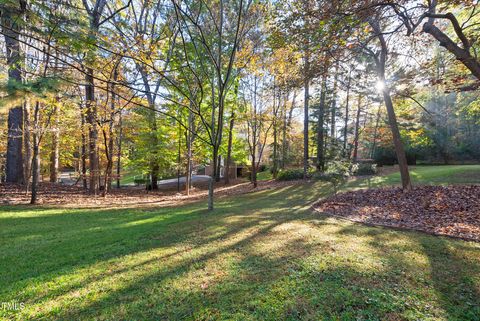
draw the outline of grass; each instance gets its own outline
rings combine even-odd
[[[21,206],[0,208],[0,302],[24,302],[25,308],[19,311],[0,309],[0,317],[7,319],[58,320],[172,320],[185,319],[208,320],[222,319],[239,320],[480,320],[480,244],[412,232],[365,226],[331,218],[312,212],[309,206],[319,198],[332,193],[327,183],[315,182],[220,199],[214,212],[205,212],[205,201],[176,208],[141,209],[65,209]],[[417,167],[412,174],[417,183],[455,182],[460,174],[467,176],[479,171],[480,167]],[[393,174],[374,184],[396,184],[399,178]],[[357,187],[368,183],[357,181]]]
[[[478,184],[480,181],[480,165],[444,165],[440,166],[416,166],[410,168],[410,174],[413,184],[443,185],[448,184]],[[361,180],[352,181],[346,186],[367,188],[394,185],[400,185],[400,173],[397,172],[392,174],[384,176],[374,176],[374,177]]]
[[[134,184],[134,180],[136,176],[138,178],[142,177],[142,175],[137,173],[138,172],[124,171],[126,172],[122,173],[120,180],[121,185],[130,185]]]
[[[262,181],[269,180],[273,179],[273,176],[270,170],[268,168],[267,170],[257,173],[257,181]]]

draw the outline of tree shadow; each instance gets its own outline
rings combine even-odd
[[[162,208],[155,210],[151,208],[95,209],[40,209],[38,215],[0,217],[0,225],[7,227],[0,231],[1,239],[6,241],[0,243],[2,255],[0,274],[0,295],[6,299],[20,299],[28,302],[37,303],[80,289],[91,283],[116,273],[122,273],[124,269],[113,269],[100,276],[90,275],[65,282],[58,281],[81,270],[86,270],[100,264],[117,261],[130,256],[154,250],[164,250],[168,252],[130,266],[131,270],[184,252],[191,248],[199,247],[227,238],[240,232],[264,224],[274,224],[291,217],[279,213],[278,206],[283,207],[294,205],[289,197],[301,190],[303,186],[289,186],[274,192],[276,196],[266,191],[237,197],[235,202],[230,198],[220,199],[215,211],[210,213],[203,209],[203,202],[174,208]],[[39,283],[54,285],[47,291],[23,291],[19,290]],[[259,203],[270,201],[269,205],[258,210]],[[169,251],[177,246],[188,248],[175,251]],[[271,201],[272,197],[277,198],[273,207]],[[249,211],[250,215],[244,215],[244,211]]]
[[[480,320],[480,248],[476,246],[465,246],[471,242],[455,240],[440,236],[432,236],[421,232],[392,230],[386,227],[366,227],[360,223],[352,223],[339,231],[340,233],[366,239],[379,258],[385,260],[390,271],[389,278],[401,285],[414,289],[418,298],[425,296],[431,296],[431,300],[437,301],[441,313],[447,320]]]

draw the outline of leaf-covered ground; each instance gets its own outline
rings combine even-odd
[[[94,197],[81,187],[56,184],[45,182],[39,184],[38,191],[38,199],[37,203],[40,205],[50,205],[70,207],[124,207],[141,205],[142,206],[168,206],[185,204],[193,201],[197,201],[206,198],[208,192],[205,185],[191,189],[190,195],[186,195],[182,189],[180,194],[175,190],[146,191],[144,187],[123,187],[120,189],[113,188],[105,197]],[[236,195],[295,184],[295,182],[259,181],[257,189],[252,189],[252,185],[245,180],[240,180],[231,181],[231,184],[226,185],[222,182],[216,183],[215,188],[215,197],[223,196]],[[7,205],[21,205],[29,204],[30,200],[30,193],[26,193],[24,186],[13,184],[0,184],[0,204]]]
[[[417,186],[412,191],[404,192],[399,188],[386,188],[352,191],[339,194],[318,203],[315,207],[317,211],[323,212],[347,218],[353,221],[395,227],[407,228],[424,231],[428,233],[451,236],[480,241],[480,185],[453,185],[451,186]]]
[[[480,243],[457,240],[414,232],[367,226],[315,213],[311,208],[318,199],[328,197],[332,192],[328,183],[308,182],[245,194],[218,198],[214,212],[205,212],[205,201],[178,206],[146,207],[140,204],[123,208],[69,208],[45,205],[36,207],[20,205],[0,206],[0,302],[22,302],[25,308],[20,310],[0,309],[0,319],[31,320],[407,320],[480,320]],[[433,169],[416,168],[412,172],[418,184],[434,177],[443,183],[451,182],[448,175],[432,174]],[[470,167],[445,167],[440,171],[455,175],[476,169]],[[381,179],[397,184],[399,180],[389,176]]]

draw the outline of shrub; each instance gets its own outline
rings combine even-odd
[[[149,183],[149,179],[144,177],[134,177],[133,182],[134,180],[134,182],[138,187],[138,185],[142,185],[148,183]]]
[[[285,181],[303,179],[303,169],[299,168],[295,169],[291,169],[281,170],[278,174],[276,179],[280,181]],[[311,177],[311,172],[307,173],[307,177]]]
[[[268,166],[264,164],[263,164],[259,166],[259,168],[258,172],[263,172],[267,170],[268,168]]]
[[[374,175],[377,173],[377,169],[376,164],[368,163],[357,163],[352,166],[352,174],[357,176]]]
[[[328,182],[332,184],[335,195],[338,190],[347,180],[349,176],[350,170],[349,172],[350,163],[345,161],[332,161],[325,172],[315,172],[312,177],[316,179]]]

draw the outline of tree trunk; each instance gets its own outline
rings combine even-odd
[[[337,63],[335,71],[334,82],[332,96],[331,114],[330,133],[331,148],[330,149],[330,157],[333,157],[335,151],[336,137],[336,103],[337,97],[338,75],[338,63]]]
[[[32,155],[31,136],[30,107],[30,103],[27,98],[24,103],[23,117],[24,119],[24,127],[23,131],[24,133],[23,137],[24,149],[24,180],[26,188],[26,193],[28,193],[29,185],[32,169]]]
[[[282,155],[280,167],[282,169],[284,169],[286,164],[287,154],[287,105],[286,103],[287,99],[285,99],[283,108],[282,113]]]
[[[252,160],[251,175],[251,179],[254,188],[257,188],[258,183],[257,182],[257,167],[256,162],[255,151],[254,154],[252,156]]]
[[[6,171],[6,182],[11,183],[23,183],[23,159],[22,150],[23,148],[22,143],[23,139],[22,135],[23,129],[23,112],[22,107],[15,107],[10,109],[8,115],[8,135],[7,148]]]
[[[97,123],[97,108],[95,100],[95,92],[93,72],[93,68],[86,68],[86,74],[85,78],[86,82],[85,88],[86,108],[86,121],[88,125],[88,138],[89,160],[89,192],[94,195],[98,195],[99,167],[97,149],[98,132]]]
[[[355,124],[353,151],[352,160],[354,163],[357,162],[358,154],[359,131],[360,124],[361,106],[362,96],[359,92],[358,99],[357,110]]]
[[[411,190],[412,186],[409,173],[406,156],[400,134],[393,104],[388,86],[385,81],[385,68],[388,51],[387,43],[384,37],[380,26],[377,20],[370,18],[369,23],[380,43],[381,48],[380,55],[373,57],[377,68],[378,80],[384,84],[385,84],[382,92],[388,115],[389,122],[392,133],[396,154],[399,165],[403,190]]]
[[[217,163],[217,167],[216,171],[215,180],[217,182],[219,182],[221,178],[221,155],[219,155],[218,158]]]
[[[373,159],[375,156],[376,145],[377,139],[377,134],[380,118],[381,113],[380,112],[380,107],[377,112],[377,114],[375,124],[373,139],[372,148],[371,147],[370,157]]]
[[[88,189],[87,178],[87,145],[85,131],[86,133],[85,126],[85,116],[82,105],[81,107],[80,105],[81,123],[81,172],[83,187],[84,191]]]
[[[383,93],[384,101],[387,109],[390,126],[392,131],[393,139],[394,144],[401,174],[402,186],[404,190],[411,190],[412,186],[409,174],[408,166],[406,156],[400,134],[393,105],[388,88],[384,88]]]
[[[103,196],[105,196],[111,188],[112,182],[113,165],[114,149],[114,131],[115,109],[116,102],[115,83],[118,77],[118,64],[113,71],[113,83],[111,84],[110,91],[111,94],[109,122],[108,133],[108,142],[105,147],[105,151],[107,159],[107,165],[105,170],[104,185]]]
[[[151,165],[151,171],[150,176],[151,174],[150,188],[153,190],[158,190],[158,177],[159,167],[157,164],[153,163]]]
[[[226,168],[225,173],[225,185],[229,184],[230,175],[231,155],[232,151],[233,131],[234,126],[235,114],[233,111],[232,114],[230,118],[229,129],[228,145],[227,152]]]
[[[213,151],[212,164],[212,171],[211,176],[209,181],[208,202],[208,210],[213,210],[214,208],[214,183],[216,175],[218,156],[218,150],[216,146],[213,146]]]
[[[327,78],[326,71],[322,78],[321,90],[320,101],[318,112],[317,135],[317,162],[316,167],[318,171],[323,171],[325,166],[324,155],[324,122],[325,104],[327,88]]]
[[[192,168],[192,153],[193,121],[193,114],[191,109],[193,105],[190,105],[190,107],[188,117],[188,129],[186,132],[187,157],[186,168],[186,175],[185,186],[186,196],[190,195],[191,178]]]
[[[349,73],[347,85],[346,99],[345,110],[344,128],[343,137],[343,156],[346,157],[348,156],[348,151],[347,153],[348,145],[348,131],[349,111],[349,102],[350,94],[351,74],[351,70]]]
[[[13,85],[22,83],[22,67],[24,64],[24,59],[19,40],[19,35],[21,32],[21,21],[23,20],[26,9],[26,1],[21,0],[13,5],[6,5],[2,7],[1,23],[3,24],[2,33],[5,38],[6,57],[8,69],[8,82]],[[8,131],[6,161],[6,182],[13,183],[24,183],[23,145],[23,125],[24,123],[23,106],[18,106],[10,109],[8,115]]]
[[[308,54],[306,58],[305,65],[306,73],[304,81],[304,127],[303,131],[304,141],[303,151],[304,155],[303,174],[304,179],[306,179],[308,174],[309,160],[309,102],[309,79],[308,75],[309,65],[309,61]]]
[[[31,197],[30,204],[35,204],[37,200],[37,187],[39,179],[39,133],[39,102],[37,101],[35,106],[34,117],[33,145],[32,171],[32,178]]]
[[[55,183],[58,181],[59,161],[59,108],[56,100],[53,113],[54,121],[54,125],[52,129],[52,143],[50,155],[50,182]]]
[[[119,120],[118,125],[119,131],[117,139],[117,161],[116,172],[117,178],[116,182],[117,188],[120,188],[121,186],[120,176],[121,172],[121,160],[123,132],[123,123],[122,114],[123,113],[119,112]]]

